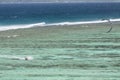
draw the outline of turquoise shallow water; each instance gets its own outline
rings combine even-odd
[[[120,57],[120,29],[119,24],[114,24],[114,27],[110,33],[106,33],[106,29],[107,31],[109,27],[108,24],[90,24],[88,25],[69,26],[53,27],[55,26],[49,27],[42,27],[25,29],[13,30],[6,31],[0,32],[0,80],[53,80],[119,80],[120,78],[120,63],[119,65]],[[16,57],[23,58],[27,56],[32,56],[34,59],[30,61],[22,60],[17,60],[13,59],[14,55]],[[19,35],[15,38],[14,35]],[[85,26],[89,26],[90,27],[85,27]]]

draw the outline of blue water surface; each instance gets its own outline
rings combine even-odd
[[[22,3],[20,4],[0,4],[0,25],[18,24],[28,24],[44,22],[49,23],[69,22],[82,21],[96,20],[103,19],[116,18],[120,18],[120,3],[28,3]]]

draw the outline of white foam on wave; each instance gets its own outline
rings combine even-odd
[[[17,56],[5,55],[0,55],[0,58],[8,59],[15,60],[31,60],[35,59],[31,56],[27,56],[21,57],[23,56]]]
[[[40,23],[30,24],[18,25],[10,25],[4,26],[0,26],[0,31],[11,30],[11,29],[15,29],[28,28],[34,27],[41,26],[41,27],[45,25],[45,22]]]
[[[118,19],[110,19],[110,21],[115,22],[116,21],[120,21],[119,17]]]
[[[58,23],[48,24],[48,26],[59,26],[70,25],[74,25],[87,24],[99,23],[103,23],[108,21],[106,20],[103,21],[99,20],[97,21],[92,21],[80,22],[64,22]]]
[[[14,25],[4,26],[0,26],[0,31],[2,31],[14,29],[26,28],[37,27],[51,26],[60,26],[69,25],[67,26],[71,25],[75,25],[86,24],[90,24],[101,23],[105,23],[109,21],[107,20],[98,20],[94,21],[88,21],[74,22],[65,22],[55,23],[51,23],[47,24],[44,22],[32,24],[18,25]],[[112,22],[115,22],[120,21],[120,19],[108,19]]]
[[[75,22],[63,22],[59,23],[47,24],[49,26],[57,26],[58,24],[58,26],[71,25],[75,25],[86,24],[90,24],[101,23],[105,23],[109,21],[107,20],[98,20],[94,21],[87,21]],[[120,19],[108,19],[112,22],[115,22],[120,21]]]

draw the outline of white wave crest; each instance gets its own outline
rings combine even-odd
[[[60,26],[69,25],[67,26],[71,25],[75,25],[86,24],[90,24],[101,23],[105,23],[109,21],[107,20],[97,20],[93,21],[88,21],[74,22],[65,22],[55,23],[51,23],[47,24],[44,22],[32,24],[18,25],[10,25],[4,26],[0,26],[0,31],[2,31],[14,29],[26,28],[37,27],[51,26]],[[120,19],[108,19],[112,22],[115,22],[120,21]]]
[[[0,58],[8,59],[17,60],[31,60],[35,59],[31,56],[25,56],[24,57],[20,56],[22,57],[18,56],[20,57],[16,56],[6,55],[0,55]]]
[[[40,26],[43,27],[41,26],[45,26],[46,23],[44,22],[40,23],[30,24],[18,25],[10,25],[4,26],[0,26],[0,31],[11,30],[11,29],[15,29],[28,28]]]
[[[17,60],[31,60],[35,59],[31,56],[26,56],[24,57],[20,56],[22,57],[18,56],[20,57],[16,56],[6,55],[0,55],[0,58],[8,59]]]
[[[63,22],[59,23],[47,24],[49,26],[59,26],[70,25],[74,25],[87,24],[91,24],[100,23],[104,23],[108,22],[107,18],[106,20],[99,20],[91,21],[87,21],[75,22]],[[115,22],[120,21],[120,19],[108,19],[112,22]]]

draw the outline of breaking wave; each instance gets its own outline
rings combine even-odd
[[[14,29],[28,28],[35,27],[39,27],[52,26],[60,26],[69,25],[67,26],[71,25],[75,25],[86,24],[90,24],[101,23],[105,23],[109,21],[107,20],[98,20],[94,21],[87,21],[73,22],[67,22],[53,23],[46,23],[44,22],[32,24],[24,24],[20,25],[22,24],[16,25],[3,25],[5,26],[1,25],[0,27],[0,31],[2,31]],[[112,22],[115,22],[120,21],[120,19],[108,19]]]

